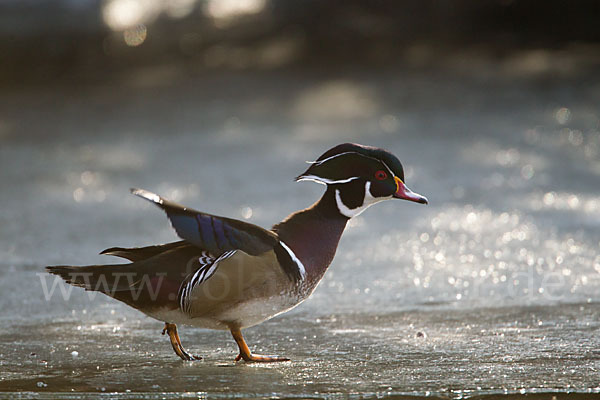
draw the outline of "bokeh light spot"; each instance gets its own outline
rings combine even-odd
[[[239,16],[251,14],[256,14],[262,11],[266,5],[266,0],[209,0],[205,6],[205,10],[208,15],[216,20],[217,26],[219,26],[219,22],[227,22]]]
[[[527,164],[521,168],[521,176],[526,180],[527,180],[531,179],[534,175],[535,172],[533,167],[531,164]]]
[[[141,1],[137,0],[109,0],[104,4],[103,11],[103,18],[106,24],[112,29],[117,31],[126,29],[141,23],[144,17],[145,12],[145,8]]]
[[[251,207],[247,206],[246,206],[241,209],[241,214],[244,219],[250,219],[253,215],[253,210]]]
[[[124,40],[127,45],[132,47],[136,47],[142,44],[146,40],[147,34],[147,30],[146,25],[140,24],[136,26],[128,29],[123,32],[123,36]]]
[[[558,123],[562,125],[566,124],[570,119],[571,115],[571,113],[569,109],[565,107],[563,107],[558,109],[555,113],[555,118]]]

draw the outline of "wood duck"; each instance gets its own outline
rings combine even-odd
[[[201,359],[185,351],[177,332],[177,324],[187,324],[204,328],[229,330],[240,349],[236,361],[257,362],[289,361],[284,357],[257,355],[250,352],[240,330],[253,326],[291,309],[306,299],[315,289],[333,259],[340,238],[348,220],[379,201],[397,198],[427,205],[427,198],[411,191],[405,184],[402,164],[394,155],[383,149],[350,143],[334,146],[312,163],[307,170],[297,177],[295,181],[312,181],[326,185],[324,196],[310,207],[292,214],[269,230],[243,221],[212,215],[179,205],[143,189],[131,189],[132,193],[154,203],[165,211],[175,231],[182,240],[165,244],[139,248],[109,248],[100,253],[128,259],[130,263],[114,265],[72,266],[49,266],[46,270],[63,278],[69,283],[89,290],[102,292],[166,323],[162,333],[168,333],[174,352],[184,360]]]

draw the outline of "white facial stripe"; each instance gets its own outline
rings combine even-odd
[[[330,160],[338,157],[341,156],[349,154],[358,154],[360,153],[352,152],[346,152],[338,154],[329,157],[322,160],[315,161],[313,162],[308,162],[315,165],[319,165],[324,163]]]
[[[291,258],[296,264],[299,270],[301,277],[301,279],[305,279],[306,271],[304,266],[302,262],[297,258],[295,254],[284,242],[280,240],[280,243],[283,248],[287,251]]]
[[[306,181],[304,180],[312,181],[323,184],[338,184],[347,183],[353,180],[358,179],[360,178],[358,177],[351,177],[346,179],[340,180],[331,180],[313,175],[307,175],[299,178],[298,181]]]
[[[349,151],[351,152],[346,152],[334,155],[324,159],[311,162],[312,161],[307,161],[307,163],[316,165],[320,165],[335,158],[345,155],[353,154],[373,160],[381,162],[389,169],[385,163],[377,158],[373,157],[353,151]]]
[[[374,197],[370,191],[371,182],[367,181],[365,185],[365,193],[362,205],[353,209],[351,209],[344,204],[342,199],[340,193],[339,189],[336,189],[335,196],[338,209],[341,214],[349,218],[357,216],[365,210],[370,206],[378,202],[392,198],[392,196],[384,197]]]
[[[336,201],[337,206],[340,213],[348,218],[351,218],[357,215],[359,214],[354,211],[359,210],[357,209],[353,210],[347,207],[343,202],[341,198],[339,189],[336,189],[335,195]]]
[[[383,164],[390,174],[390,176],[394,177],[396,175],[393,172],[387,165],[384,161],[380,160],[381,163]]]
[[[299,178],[295,181],[301,182],[299,181],[312,181],[320,184],[327,185],[325,182],[312,176],[305,176],[303,177]]]
[[[391,176],[395,176],[394,172],[391,169],[384,161],[373,157],[362,154],[357,152],[352,151],[350,152],[346,152],[334,155],[319,161],[306,161],[307,163],[312,164],[316,166],[320,165],[335,158],[345,155],[353,154],[380,162],[388,172]],[[316,178],[323,180],[323,182],[328,181],[325,179],[312,176],[307,176],[308,180],[318,181]],[[348,182],[345,180],[340,181],[329,181],[335,183],[343,183]],[[349,181],[357,178],[350,178]],[[302,178],[298,181],[305,179]]]

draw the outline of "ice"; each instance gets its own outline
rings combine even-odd
[[[291,397],[361,393],[366,396],[409,395],[446,398],[527,393],[598,393],[600,331],[600,190],[598,111],[588,106],[600,103],[597,75],[575,92],[569,81],[555,81],[548,92],[533,82],[513,81],[501,76],[491,92],[489,82],[450,74],[436,81],[409,73],[348,74],[343,80],[298,72],[250,78],[235,74],[208,81],[198,77],[164,90],[150,86],[133,89],[119,84],[74,88],[58,102],[50,101],[49,88],[33,89],[11,100],[13,106],[3,112],[3,126],[9,127],[0,139],[0,322],[0,391],[39,393],[73,392],[116,393],[159,398],[201,395]],[[114,300],[75,288],[57,286],[51,296],[52,278],[42,272],[45,265],[117,262],[98,253],[107,247],[148,245],[177,239],[162,212],[129,194],[129,187],[142,187],[200,210],[269,226],[319,198],[323,188],[308,182],[294,183],[293,178],[326,149],[345,140],[384,147],[397,154],[406,166],[408,186],[430,199],[428,207],[396,200],[375,205],[350,223],[330,270],[312,297],[295,310],[245,332],[252,350],[291,357],[289,364],[235,365],[236,347],[228,333],[179,327],[185,347],[205,358],[198,362],[181,362],[173,353],[167,338],[160,334],[163,325]],[[330,114],[326,112],[331,99],[339,102]],[[5,103],[12,93],[1,94]]]

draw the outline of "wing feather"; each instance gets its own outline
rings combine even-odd
[[[279,241],[277,235],[256,225],[237,220],[204,213],[167,200],[151,192],[141,189],[130,189],[133,194],[152,202],[164,210],[172,225],[179,237],[217,256],[231,250],[241,250],[251,255],[259,255],[276,247]]]

